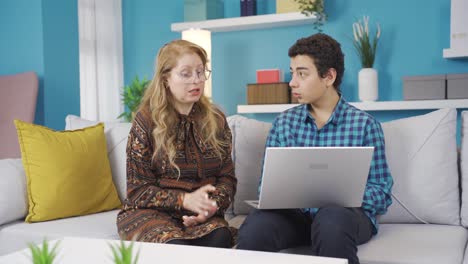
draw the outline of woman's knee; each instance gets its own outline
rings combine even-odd
[[[228,228],[224,227],[223,228],[219,228],[214,230],[210,233],[206,235],[205,236],[195,240],[193,244],[199,246],[217,247],[220,248],[228,248],[232,247],[232,236],[231,232]]]

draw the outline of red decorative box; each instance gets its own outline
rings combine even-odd
[[[256,72],[257,82],[255,82],[261,84],[264,83],[276,83],[283,82],[283,78],[282,73],[280,69],[264,69],[260,70],[257,70]]]

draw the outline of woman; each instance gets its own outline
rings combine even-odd
[[[127,198],[116,220],[120,236],[124,240],[134,239],[138,241],[231,248],[233,239],[232,232],[223,216],[233,199],[236,189],[236,181],[231,156],[231,134],[225,117],[203,94],[205,82],[211,73],[206,67],[207,63],[207,53],[200,47],[190,42],[182,40],[175,40],[161,48],[157,57],[156,70],[134,119],[128,140],[127,151]]]

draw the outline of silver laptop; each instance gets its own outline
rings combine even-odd
[[[244,201],[257,209],[278,209],[311,208],[328,206],[355,207],[361,207],[374,147],[268,147],[265,153],[262,183],[258,201],[250,200]]]

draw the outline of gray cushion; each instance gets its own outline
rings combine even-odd
[[[233,205],[233,214],[246,214],[250,211],[251,207],[245,204],[244,200],[248,200],[257,199],[257,193],[258,185],[261,174],[266,138],[271,127],[271,123],[263,122],[251,119],[238,115],[228,117],[228,122],[230,125],[233,136],[234,147],[233,152],[233,157],[235,165],[236,176],[238,181],[237,187],[237,191]]]
[[[465,245],[468,238],[468,231],[464,228],[460,226],[438,225],[412,224],[382,224],[379,231],[378,235],[373,237],[369,242],[358,247],[358,254],[361,264],[398,264],[402,263],[407,264],[443,264],[461,263],[464,257]],[[282,253],[307,254],[311,254],[311,251],[305,247],[283,250]]]
[[[459,188],[456,140],[456,109],[442,109],[427,114],[388,122],[382,124],[385,136],[387,160],[394,180],[393,194],[394,196],[393,203],[389,208],[388,212],[378,220],[382,223],[421,223],[421,219],[430,223],[460,225]]]
[[[462,119],[462,126],[461,130],[462,130],[460,159],[461,175],[461,180],[462,192],[461,199],[462,203],[461,208],[461,222],[463,226],[468,227],[468,168],[468,111],[462,111],[461,115]]]
[[[392,263],[422,264],[461,263],[464,256],[464,250],[468,237],[468,233],[466,229],[460,226],[436,225],[414,224],[383,224],[380,228],[378,235],[371,239],[369,243],[359,246],[358,253],[362,264],[368,263],[377,264],[394,264]]]

